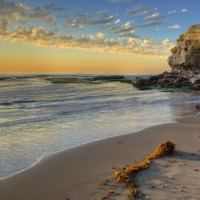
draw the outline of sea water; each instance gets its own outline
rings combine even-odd
[[[151,90],[141,91],[135,88],[130,84],[118,82],[99,82],[98,84],[82,83],[60,84],[54,84],[47,80],[48,77],[69,77],[84,78],[88,76],[84,75],[58,75],[38,76],[26,76],[10,77],[9,79],[0,81],[0,177],[5,177],[27,168],[37,161],[41,157],[46,156],[55,152],[71,148],[78,145],[101,139],[135,132],[144,128],[159,124],[171,122],[180,117],[193,114],[193,105],[200,103],[199,95],[188,92],[163,92],[156,90]],[[130,79],[136,76],[131,76]]]

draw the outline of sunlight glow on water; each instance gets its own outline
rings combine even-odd
[[[163,123],[171,122],[176,118],[185,115],[189,115],[194,114],[190,106],[200,101],[198,95],[180,92],[178,93],[166,93],[152,90],[150,91],[139,91],[133,88],[133,86],[125,83],[113,82],[98,84],[70,84],[64,85],[52,84],[43,78],[16,79],[5,81],[0,81],[0,150],[1,154],[0,161],[0,176],[3,177],[14,173],[28,167],[41,157],[48,154],[73,147],[87,142],[123,134],[131,133],[144,128]]]

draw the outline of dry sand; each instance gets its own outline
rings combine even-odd
[[[138,199],[166,200],[170,199],[174,200],[178,199],[185,200],[200,200],[200,116],[181,119],[176,123],[168,124],[152,127],[136,133],[116,137],[95,142],[54,154],[38,163],[34,166],[22,172],[7,178],[0,181],[0,200],[69,200],[98,200],[102,195],[107,194],[109,189],[113,189],[114,195],[107,199],[128,200],[128,190],[122,185],[118,186],[112,183],[113,174],[117,168],[125,166],[141,160],[148,155],[157,147],[159,143],[169,140],[176,143],[176,151],[173,155],[163,158],[154,161],[152,165],[148,170],[140,172],[137,176],[136,180],[140,193]],[[99,183],[103,181],[108,180],[106,185]]]

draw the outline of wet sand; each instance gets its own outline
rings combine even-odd
[[[147,170],[143,171],[137,175],[136,180],[140,194],[137,199],[154,199],[152,200],[169,199],[193,199],[195,200],[200,199],[200,145],[200,116],[195,116],[177,120],[177,123],[167,124],[157,126],[146,129],[139,132],[107,139],[87,144],[54,154],[43,160],[34,166],[22,172],[4,179],[0,181],[0,196],[2,200],[99,200],[109,188],[101,187],[100,180],[111,180],[116,169],[141,160],[152,152],[157,147],[159,143],[169,140],[176,143],[176,150],[173,155],[163,158],[154,161],[151,167]],[[122,186],[115,189],[113,185],[113,191],[117,190],[118,195],[114,195],[107,199],[113,199],[124,200],[128,199],[128,191]]]

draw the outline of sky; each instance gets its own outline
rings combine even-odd
[[[119,73],[123,74],[144,73],[155,73],[170,70],[166,60],[170,54],[170,50],[176,43],[176,39],[192,25],[200,23],[200,16],[199,12],[200,0],[97,0],[58,0],[54,1],[50,0],[20,0],[0,0],[0,73],[110,73],[115,74]]]

